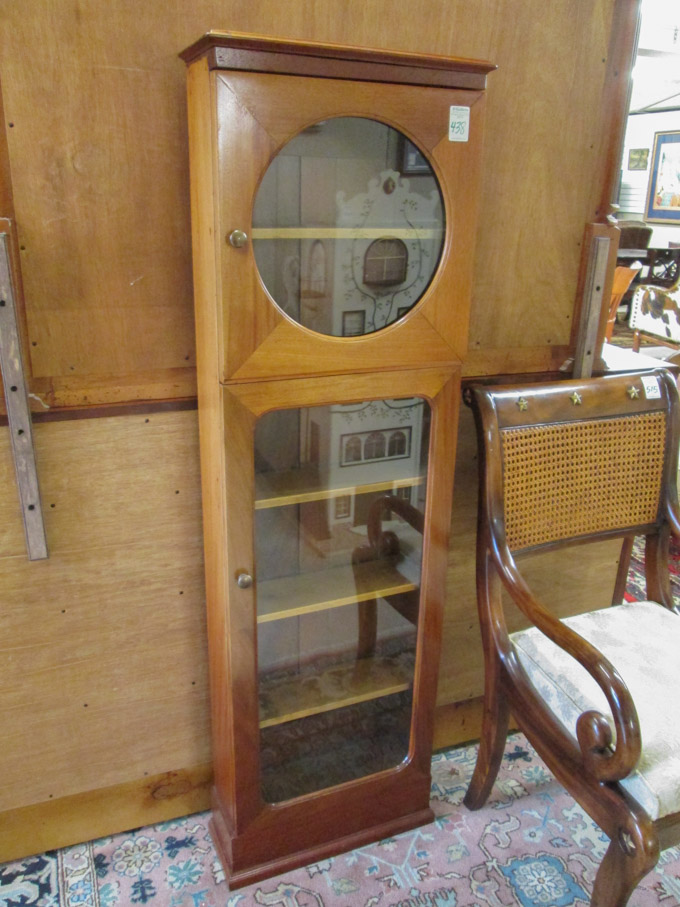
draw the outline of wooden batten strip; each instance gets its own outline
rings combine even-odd
[[[119,416],[153,414],[162,413],[197,410],[197,398],[180,398],[173,400],[166,400],[148,401],[137,403],[126,403],[77,407],[49,410],[45,412],[32,412],[32,418],[33,423],[51,422],[113,417]],[[7,426],[9,420],[5,414],[0,414],[0,426]]]
[[[0,813],[0,863],[116,833],[122,830],[162,822],[208,809],[210,805],[210,789],[212,782],[212,767],[210,763],[168,772],[114,786],[81,793],[19,808]]]

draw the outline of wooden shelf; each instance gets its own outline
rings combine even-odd
[[[326,500],[346,495],[364,494],[384,491],[388,492],[403,487],[412,487],[424,484],[424,476],[414,476],[364,484],[346,484],[332,489],[323,484],[314,470],[306,468],[283,472],[272,472],[260,473],[256,475],[255,509],[264,509],[321,500]]]
[[[260,727],[264,728],[405,691],[412,685],[414,664],[411,653],[401,653],[395,656],[382,656],[357,660],[352,662],[333,666],[322,672],[288,678],[270,680],[263,678],[260,684]]]
[[[425,239],[442,236],[442,228],[422,227],[399,228],[388,225],[375,227],[366,228],[358,227],[258,227],[252,229],[251,236],[253,240],[298,239],[346,239],[350,240],[361,239],[379,239],[385,237],[404,239]]]
[[[257,586],[257,622],[262,623],[335,608],[367,600],[411,591],[417,589],[417,584],[405,577],[387,561],[377,560],[351,567],[342,566],[264,581]],[[324,592],[328,597],[320,599]]]

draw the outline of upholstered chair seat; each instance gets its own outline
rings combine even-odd
[[[633,602],[565,619],[564,623],[598,649],[619,672],[635,703],[641,731],[641,757],[633,772],[619,782],[655,820],[680,810],[680,698],[677,694],[678,671],[680,667],[680,616],[653,602]],[[582,665],[535,628],[510,635],[521,664],[534,686],[569,733],[576,741],[576,722],[583,712],[595,709],[609,719],[615,743],[614,722],[605,696],[601,688]]]

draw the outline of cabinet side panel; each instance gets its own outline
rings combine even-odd
[[[216,131],[214,116],[214,76],[209,73],[206,60],[200,60],[189,67],[188,88],[195,310],[196,326],[201,472],[207,609],[212,699],[212,720],[215,779],[225,803],[233,804],[233,732],[230,712],[215,707],[217,691],[228,689],[232,681],[227,640],[225,571],[226,529],[224,420],[218,378],[219,346],[221,335],[220,281],[216,245],[216,175],[213,151]]]
[[[449,533],[451,518],[453,479],[460,398],[460,374],[456,370],[433,401],[433,427],[430,446],[430,485],[427,496],[428,503],[425,519],[427,531],[423,555],[422,595],[424,604],[419,632],[421,651],[417,672],[414,700],[430,703],[429,708],[414,712],[413,723],[414,758],[422,772],[429,772],[432,748],[434,717],[433,707],[436,700],[444,614],[446,603],[446,587]]]

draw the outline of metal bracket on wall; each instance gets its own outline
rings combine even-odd
[[[21,347],[9,253],[9,234],[0,232],[0,368],[4,390],[10,436],[29,560],[47,559],[48,554],[34,449],[30,408],[21,352]]]
[[[598,328],[603,304],[603,295],[607,274],[607,268],[610,249],[610,241],[608,237],[599,236],[592,238],[590,247],[580,322],[574,358],[573,378],[584,378],[592,376],[596,348]]]

